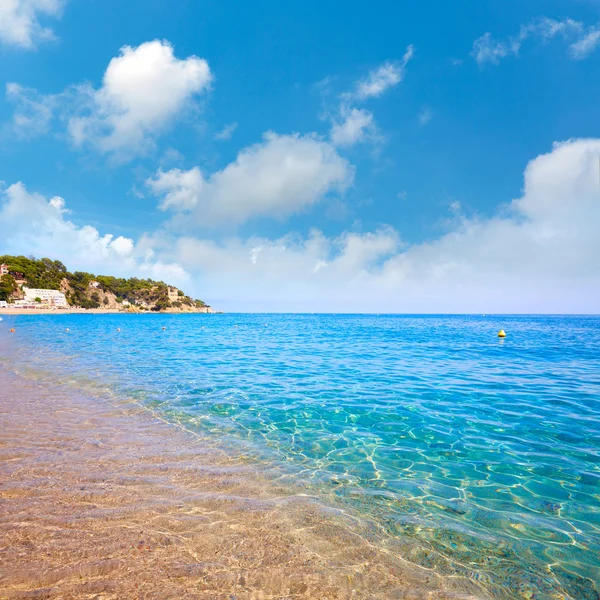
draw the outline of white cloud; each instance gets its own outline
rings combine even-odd
[[[410,312],[600,312],[600,266],[597,259],[600,253],[600,187],[598,179],[600,140],[590,139],[559,144],[549,153],[538,157],[527,165],[523,194],[490,219],[463,217],[459,204],[450,207],[457,216],[453,230],[433,241],[405,246],[396,231],[388,227],[366,233],[348,232],[329,238],[316,231],[304,239],[291,234],[275,240],[254,237],[246,240],[232,238],[219,242],[186,237],[155,242],[168,257],[196,275],[225,310],[264,310]]]
[[[411,44],[407,49],[402,60],[398,62],[386,62],[376,69],[370,72],[368,76],[357,84],[354,94],[358,100],[364,100],[368,98],[381,96],[387,89],[396,85],[401,82],[404,77],[406,66],[414,55],[414,48]]]
[[[570,46],[571,55],[576,59],[583,59],[590,55],[600,43],[600,26],[588,28],[588,31],[579,39]]]
[[[6,86],[6,96],[8,100],[16,105],[11,125],[12,131],[19,137],[24,138],[28,138],[48,133],[57,103],[57,97],[53,96],[45,96],[40,94],[35,90],[30,88],[26,88],[15,83],[8,83]]]
[[[125,257],[131,255],[134,249],[134,243],[131,239],[120,236],[113,240],[110,244],[111,249],[119,256]]]
[[[22,183],[18,182],[4,190],[0,207],[0,228],[2,232],[0,243],[0,252],[4,253],[43,256],[59,259],[73,269],[88,270],[97,274],[120,275],[141,275],[155,279],[159,279],[166,274],[171,277],[173,283],[185,282],[188,277],[184,269],[176,263],[166,264],[153,259],[151,248],[139,252],[131,238],[109,234],[101,235],[97,229],[88,225],[78,226],[66,218],[69,211],[63,198],[57,196],[48,200],[38,193],[30,193]]]
[[[239,224],[255,216],[282,217],[296,213],[317,202],[330,192],[342,192],[353,182],[354,168],[339,155],[333,146],[313,135],[278,135],[274,133],[266,133],[262,142],[241,150],[234,162],[205,179],[197,167],[186,172],[176,169],[167,172],[159,171],[154,179],[146,181],[153,193],[162,198],[161,209],[172,208],[179,211],[187,211],[183,221],[188,222],[191,216],[196,223],[208,225],[219,224]]]
[[[372,111],[361,108],[355,106],[371,98],[379,97],[390,88],[401,82],[405,76],[406,66],[414,55],[414,48],[411,44],[407,48],[402,61],[387,61],[369,73],[367,77],[357,82],[352,91],[343,93],[335,115],[331,118],[332,122],[330,137],[333,144],[337,146],[350,146],[367,140],[376,141],[381,140]],[[321,83],[320,88],[328,84]]]
[[[96,90],[86,85],[79,88],[79,99],[83,106],[82,114],[72,117],[69,122],[69,132],[76,146],[88,143],[102,152],[133,153],[142,152],[152,145],[155,136],[162,131],[183,111],[189,107],[195,95],[207,90],[213,78],[206,60],[193,56],[181,60],[175,57],[173,48],[168,42],[156,40],[144,43],[135,48],[128,46],[121,48],[120,55],[111,60],[104,75],[102,88]]]
[[[46,15],[52,17],[59,17],[64,4],[63,0],[0,0],[0,42],[9,45],[32,50],[39,42],[56,39],[51,29],[43,27],[39,21],[39,16]]]
[[[170,208],[181,211],[192,210],[199,204],[201,195],[206,185],[200,169],[196,166],[188,171],[183,171],[179,169],[173,169],[166,172],[159,170],[155,179],[150,179],[146,182],[155,195],[162,197],[162,201],[159,206],[162,210],[166,210]]]
[[[238,122],[232,122],[224,127],[223,129],[215,134],[215,139],[223,141],[231,139],[238,126]]]
[[[201,239],[190,236],[176,237],[171,228],[145,237],[137,241],[100,234],[93,226],[78,226],[68,219],[64,200],[28,193],[21,183],[6,189],[0,211],[0,252],[31,253],[59,258],[74,268],[117,274],[138,274],[174,282],[190,273],[191,285],[201,280],[203,289],[191,290],[226,310],[257,310],[379,312],[534,312],[600,312],[600,190],[599,173],[600,139],[581,139],[558,144],[551,151],[532,160],[525,169],[523,194],[489,218],[466,217],[457,203],[449,207],[454,216],[453,229],[433,241],[410,245],[403,244],[398,232],[388,226],[369,232],[344,232],[330,238],[315,230],[306,237],[290,234],[273,240],[265,237]],[[248,158],[253,165],[258,148]],[[198,203],[205,202],[201,192]],[[210,177],[206,185],[215,184]]]
[[[500,41],[493,40],[489,31],[475,41],[473,45],[473,49],[471,54],[478,64],[482,65],[488,62],[495,64],[499,63],[500,59],[512,54],[517,55],[521,45],[521,40]]]
[[[264,283],[275,286],[279,283],[284,289],[297,284],[306,285],[315,273],[320,273],[319,279],[306,287],[307,294],[315,294],[314,284],[329,286],[327,281],[330,276],[334,277],[336,286],[342,283],[338,276],[359,277],[373,268],[378,268],[379,262],[398,249],[400,241],[396,232],[388,227],[374,233],[361,234],[345,233],[336,238],[329,239],[317,231],[313,231],[309,237],[304,239],[291,234],[276,240],[253,238],[247,240],[231,239],[223,243],[187,237],[179,239],[176,246],[177,257],[193,269],[201,269],[204,273],[211,272],[217,263],[231,275],[235,274],[241,276],[245,286],[255,275]],[[257,289],[259,295],[264,293]]]
[[[559,34],[566,35],[573,34],[578,35],[583,29],[583,25],[581,22],[568,18],[559,21],[544,17],[526,26],[522,27],[520,36],[524,38],[530,35],[538,35],[547,40],[551,39]]]
[[[494,40],[488,31],[474,42],[471,55],[480,66],[486,63],[498,64],[503,57],[518,55],[523,43],[530,38],[536,38],[545,43],[559,35],[566,39],[574,40],[569,47],[570,53],[573,58],[579,59],[587,57],[596,47],[600,41],[600,29],[596,27],[586,27],[582,22],[567,18],[562,20],[557,20],[543,17],[521,27],[519,33],[515,36],[510,37],[503,40]]]
[[[12,126],[20,136],[29,137],[48,132],[51,120],[55,117],[62,123],[66,123],[68,135],[76,147],[86,146],[111,155],[118,160],[126,160],[137,154],[142,154],[154,146],[155,139],[186,111],[196,108],[195,99],[210,87],[212,77],[207,61],[194,56],[181,60],[175,57],[172,46],[166,41],[151,41],[134,48],[126,46],[121,49],[119,56],[111,60],[104,74],[102,86],[96,90],[89,84],[71,86],[57,94],[44,95],[15,83],[6,84],[7,98],[16,105]]]
[[[373,133],[375,128],[373,114],[367,110],[342,106],[340,113],[341,120],[337,120],[333,124],[330,135],[332,142],[338,146],[349,146],[364,140],[366,136]]]
[[[428,124],[433,118],[433,113],[431,109],[427,107],[423,107],[418,116],[419,124],[422,127]]]
[[[450,212],[456,215],[460,214],[462,210],[462,206],[460,202],[461,201],[453,201],[449,204],[449,208]]]

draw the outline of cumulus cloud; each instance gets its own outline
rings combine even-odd
[[[200,277],[220,306],[229,310],[353,311],[392,312],[600,312],[600,235],[600,188],[598,178],[600,140],[590,139],[557,144],[552,151],[531,161],[525,170],[523,195],[509,203],[492,218],[484,219],[457,214],[453,229],[437,239],[425,243],[404,245],[397,231],[384,227],[373,232],[346,232],[332,238],[314,230],[306,239],[292,234],[274,240],[256,237],[247,239],[231,238],[219,242],[188,237],[153,242],[170,258]]]
[[[567,18],[562,20],[557,20],[543,17],[526,25],[522,25],[518,34],[509,38],[498,40],[494,39],[489,31],[474,41],[471,55],[480,66],[486,63],[499,64],[500,60],[508,56],[517,56],[524,42],[530,38],[536,38],[542,42],[546,42],[560,35],[564,40],[570,40],[569,51],[572,58],[581,59],[587,57],[596,47],[600,41],[600,29],[596,27],[586,27],[582,22]]]
[[[305,237],[292,233],[273,240],[265,237],[206,239],[185,235],[177,237],[171,229],[160,230],[137,241],[100,234],[94,227],[75,225],[68,216],[63,198],[48,199],[28,192],[21,183],[6,189],[0,211],[0,252],[46,254],[87,270],[143,275],[175,282],[189,272],[192,291],[209,296],[212,303],[226,310],[289,311],[406,312],[547,312],[600,313],[600,190],[599,173],[600,139],[582,139],[556,144],[551,151],[532,160],[525,168],[523,194],[500,209],[495,216],[488,218],[466,217],[458,205],[450,206],[454,216],[451,231],[426,243],[405,244],[397,230],[383,226],[373,231],[347,231],[331,237],[315,230]],[[192,289],[201,280],[203,289]]]
[[[63,198],[56,196],[48,200],[40,194],[29,192],[23,183],[17,182],[3,191],[0,205],[1,253],[46,256],[57,259],[74,268],[86,270],[100,274],[127,275],[141,275],[158,280],[168,275],[173,283],[185,282],[188,277],[184,269],[176,263],[164,263],[154,259],[152,248],[137,249],[134,241],[129,238],[107,234],[101,235],[97,229],[89,225],[78,226],[67,218],[69,211]]]
[[[198,166],[186,172],[176,169],[165,172],[160,170],[155,177],[148,180],[147,184],[153,193],[161,199],[160,207],[186,213],[185,221],[192,217],[194,222],[207,225],[222,224],[239,224],[253,217],[264,216],[279,218],[293,214],[314,204],[331,192],[343,192],[353,181],[354,170],[347,160],[341,157],[332,145],[312,135],[278,135],[274,133],[266,133],[262,142],[241,150],[235,160],[223,169],[204,178]]]
[[[49,28],[43,27],[38,20],[43,16],[56,17],[60,16],[64,2],[63,0],[0,0],[0,42],[25,49],[34,49],[39,42],[55,39],[53,31]]]
[[[168,42],[155,40],[134,48],[129,46],[121,48],[120,55],[111,60],[104,75],[102,88],[96,90],[86,85],[79,89],[84,104],[83,115],[74,116],[69,121],[69,132],[76,146],[88,143],[102,152],[142,151],[152,144],[153,138],[172,122],[180,112],[189,106],[194,96],[207,90],[212,80],[210,69],[206,60],[193,56],[181,60],[175,57],[173,48]]]
[[[170,208],[180,211],[190,211],[197,207],[200,202],[200,197],[205,187],[205,180],[198,166],[186,171],[178,169],[172,169],[166,172],[159,170],[155,179],[147,179],[147,184],[156,196],[162,198],[159,206],[162,210],[166,210]]]
[[[186,111],[195,108],[198,96],[209,89],[212,77],[207,61],[192,55],[184,60],[175,57],[173,47],[166,41],[155,40],[136,47],[124,46],[119,55],[111,60],[104,74],[101,87],[97,90],[90,84],[71,86],[58,94],[44,95],[14,83],[7,84],[7,98],[16,105],[12,126],[21,135],[27,137],[47,132],[52,119],[56,118],[66,126],[68,136],[76,147],[89,147],[120,160],[126,160],[153,147],[157,137]]]
[[[334,305],[337,311],[349,310],[350,305],[357,300],[352,297],[361,279],[367,286],[370,281],[369,273],[380,268],[380,262],[396,250],[400,243],[396,232],[388,228],[369,234],[345,233],[335,238],[328,238],[316,230],[307,239],[291,234],[276,240],[257,238],[242,240],[233,238],[220,243],[214,241],[187,237],[179,238],[174,247],[177,258],[191,270],[202,274],[202,278],[222,304],[233,308],[236,288],[242,295],[250,308],[257,310],[331,310]],[[222,269],[222,275],[218,275],[217,269]]]

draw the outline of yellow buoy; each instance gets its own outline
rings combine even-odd
[[[506,336],[506,334],[504,330],[502,328],[498,333],[498,337],[501,338],[505,338]]]
[[[14,327],[13,329],[12,327],[9,331],[9,332],[14,333],[15,331]]]

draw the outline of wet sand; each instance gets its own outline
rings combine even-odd
[[[394,546],[381,547],[369,542],[369,525],[324,505],[294,489],[265,478],[259,466],[242,457],[225,456],[195,436],[159,420],[137,406],[74,392],[65,386],[46,387],[3,370],[0,365],[0,598],[186,599],[357,598],[426,599],[487,598],[475,583],[459,577],[440,577],[431,570],[415,566],[394,551]]]

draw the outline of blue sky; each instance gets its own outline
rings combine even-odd
[[[0,0],[0,179],[3,183],[0,216],[0,251],[62,258],[72,269],[166,279],[224,310],[256,310],[402,312],[598,312],[600,307],[597,228],[600,224],[598,179],[599,129],[600,2],[590,1],[346,2],[342,12],[339,2],[222,2],[136,0]]]

